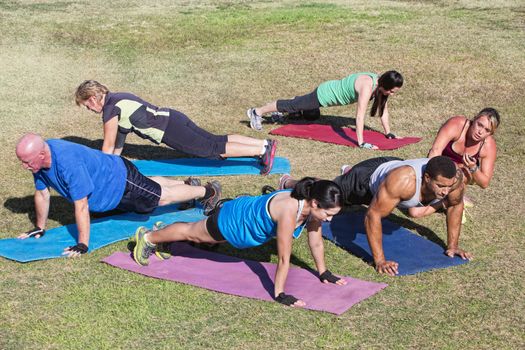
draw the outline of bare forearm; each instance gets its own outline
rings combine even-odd
[[[381,118],[381,122],[384,130],[384,133],[385,135],[390,133],[391,132],[389,122],[389,116],[387,112],[385,111],[382,116]]]
[[[80,204],[75,203],[75,215],[76,223],[78,231],[78,238],[77,243],[82,243],[87,246],[89,245],[90,231],[90,223],[89,208],[86,199],[85,203],[78,203]]]
[[[45,229],[47,225],[47,221],[49,212],[50,196],[48,190],[44,191],[36,191],[34,197],[36,217],[36,226],[41,227],[39,228]]]
[[[276,275],[275,273],[274,296],[276,297],[282,292],[284,292],[284,287],[286,282],[287,276],[289,269],[289,259],[279,258],[279,261],[277,266]]]
[[[367,237],[372,253],[375,264],[385,261],[384,253],[382,246],[382,234],[381,217],[376,214],[367,214],[365,218],[365,226]]]
[[[447,231],[447,245],[448,249],[458,248],[459,243],[459,239],[461,227],[461,222],[463,211],[463,202],[460,202],[459,204],[452,206],[447,209],[446,217]]]
[[[309,238],[309,242],[310,250],[318,271],[321,275],[325,270],[326,272],[326,268],[324,256],[324,245],[321,239],[320,243],[317,239],[312,240],[311,242]]]

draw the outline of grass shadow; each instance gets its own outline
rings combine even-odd
[[[51,196],[50,203],[50,208],[48,218],[51,220],[59,222],[62,225],[66,225],[75,222],[74,211],[73,205],[64,198],[60,196]],[[7,199],[4,203],[4,207],[14,213],[19,214],[27,214],[28,219],[32,222],[36,224],[36,216],[34,202],[34,196],[19,197],[12,197]]]
[[[126,144],[123,149],[122,156],[134,159],[167,159],[188,157],[188,155],[170,148],[156,145],[144,145]],[[101,150],[103,142],[102,139],[92,140],[76,136],[66,136],[61,139],[86,146],[94,149]]]

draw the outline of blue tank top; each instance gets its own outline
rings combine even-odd
[[[225,202],[219,213],[218,222],[219,229],[225,239],[233,246],[240,249],[258,246],[263,244],[277,235],[277,222],[273,221],[269,212],[269,204],[272,198],[279,193],[284,192],[291,192],[291,190],[283,190],[260,196],[246,196],[240,197],[231,201]],[[293,237],[298,238],[307,222],[308,218],[294,230]],[[300,199],[296,222],[300,215],[305,202]]]

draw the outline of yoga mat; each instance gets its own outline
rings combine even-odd
[[[356,133],[354,129],[345,127],[335,127],[330,125],[310,124],[289,124],[273,130],[269,134],[308,139],[329,143],[354,147],[358,147]],[[364,141],[375,145],[381,150],[391,150],[400,148],[407,145],[419,142],[422,138],[414,137],[406,137],[399,139],[388,139],[381,133],[369,130],[363,130]]]
[[[437,244],[406,229],[384,218],[382,222],[383,232],[383,248],[386,259],[395,261],[399,263],[398,271],[400,275],[409,275],[434,269],[443,268],[463,264],[467,262],[459,257],[450,258],[444,254],[445,249]],[[331,222],[324,222],[322,228],[323,236],[369,263],[373,263],[372,257],[364,227],[364,218],[365,212],[356,212],[344,213],[334,216]]]
[[[121,240],[127,239],[133,235],[138,227],[143,226],[150,228],[158,221],[169,223],[176,221],[197,221],[203,218],[202,209],[198,208],[182,211],[177,211],[177,205],[172,205],[157,208],[153,213],[145,215],[143,214],[129,213],[91,220],[91,224],[89,248],[89,252]],[[62,253],[65,247],[76,245],[76,240],[78,233],[76,223],[47,230],[45,236],[38,239],[30,238],[22,240],[15,238],[4,239],[0,240],[0,256],[20,262],[26,262],[63,257]]]
[[[146,176],[215,176],[238,175],[259,175],[261,167],[258,159],[252,158],[230,158],[223,160],[219,160],[200,158],[177,158],[179,159],[139,160],[133,161],[134,165],[138,168],[140,172]],[[290,173],[290,163],[287,158],[279,157],[275,157],[273,167],[270,174],[279,174]]]
[[[228,294],[269,301],[273,301],[274,279],[276,265],[271,263],[264,263],[232,257],[195,248],[185,243],[178,242],[171,245],[173,255],[171,259],[162,261],[153,256],[150,259],[150,264],[146,267],[136,264],[129,253],[117,252],[101,261],[113,266],[155,278],[179,282]],[[328,312],[340,315],[353,305],[373,295],[387,286],[386,284],[369,282],[348,277],[344,277],[349,283],[345,286],[339,286],[332,284],[325,284],[320,282],[316,273],[300,268],[291,267],[288,275],[285,292],[305,301],[308,309]]]

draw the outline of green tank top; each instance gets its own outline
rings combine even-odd
[[[355,80],[362,75],[369,75],[373,80],[373,90],[375,87],[378,75],[374,73],[362,72],[364,73],[354,73],[340,80],[335,80],[327,81],[319,85],[317,89],[317,94],[318,100],[321,106],[325,107],[337,105],[347,105],[356,102],[358,98],[358,94],[355,89]]]

